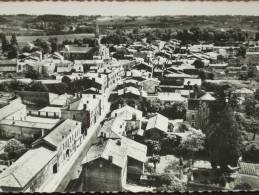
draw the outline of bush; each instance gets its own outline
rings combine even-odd
[[[234,188],[236,190],[246,190],[244,191],[248,190],[251,190],[252,188],[249,184],[245,183],[239,183],[241,184],[237,184]]]
[[[24,144],[23,144],[19,141],[13,138],[12,140],[11,138],[5,146],[4,149],[5,152],[10,152],[15,151],[20,149],[25,148]]]

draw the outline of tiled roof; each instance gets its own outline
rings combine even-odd
[[[124,137],[123,136],[121,140],[122,146],[124,143],[127,148],[127,154],[128,156],[137,160],[141,162],[146,162],[147,146],[143,144],[137,142],[131,139]]]
[[[113,111],[112,114],[113,116],[113,113],[123,113],[125,117],[125,119],[129,119],[128,115],[126,114],[128,113],[132,114],[131,115],[135,113],[136,114],[139,116],[142,116],[142,111],[139,110],[128,105],[126,105]]]
[[[169,131],[168,130],[168,118],[160,114],[156,114],[156,116],[149,118],[147,125],[146,130],[149,130],[155,128],[165,132]]]
[[[112,163],[117,166],[123,168],[125,165],[127,159],[126,147],[125,147],[120,144],[118,144],[118,140],[116,140],[108,139],[102,143],[98,143],[98,144],[92,146],[89,150],[87,154],[82,163],[83,164],[93,161],[99,158],[102,158],[106,160],[109,160],[109,156],[112,156]]]
[[[186,98],[181,96],[181,94],[179,93],[158,93],[158,96],[159,100],[164,101],[171,101],[171,102],[173,101],[178,102],[182,102],[186,101]]]
[[[212,101],[216,100],[211,94],[207,93],[205,94],[199,98],[201,99],[199,100],[208,101]]]
[[[36,129],[48,129],[48,130],[52,129],[55,125],[54,123],[46,123],[45,121],[45,123],[29,121],[15,120],[8,119],[4,119],[0,121],[0,125],[18,126],[21,127],[30,127]]]
[[[120,138],[121,138],[121,137],[125,131],[124,124],[126,123],[119,117],[117,117],[115,118],[105,122],[100,132],[106,133],[106,137],[109,138],[113,139]]]
[[[81,126],[81,123],[77,121],[69,119],[66,119],[65,121],[58,126],[42,139],[44,140],[56,147],[58,147],[62,141],[64,137],[66,137],[70,132],[71,131],[77,126]]]
[[[54,157],[56,153],[43,147],[38,147],[40,148],[31,149],[28,151],[0,175],[0,186],[3,187],[24,188],[39,171]]]

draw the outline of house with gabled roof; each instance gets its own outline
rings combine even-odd
[[[113,111],[112,110],[111,117],[116,117],[120,115],[123,119],[124,120],[138,120],[142,119],[142,111],[141,111],[136,108],[134,108],[128,105],[124,105],[126,106],[120,107],[117,109]]]
[[[57,152],[44,147],[38,147],[29,150],[16,161],[2,173],[0,175],[0,187],[1,191],[10,192],[10,191],[15,192],[35,192],[45,182],[49,175],[56,173],[56,163],[57,161],[56,156]]]
[[[82,163],[83,170],[82,171],[80,177],[83,184],[83,191],[123,191],[126,181],[128,173],[128,168],[134,167],[141,171],[136,175],[140,176],[143,172],[143,167],[146,160],[146,156],[147,148],[145,145],[138,143],[123,136],[119,137],[121,138],[115,139],[106,139],[93,145],[88,152],[85,158]]]
[[[156,139],[155,140],[159,139],[163,137],[167,134],[168,128],[168,122],[169,122],[168,118],[158,113],[156,115],[150,118],[149,119],[146,128],[145,133],[145,137],[152,139]]]

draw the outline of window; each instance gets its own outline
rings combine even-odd
[[[74,114],[73,115],[73,120],[77,119],[76,118]]]
[[[57,164],[56,162],[53,166],[53,174],[57,173]]]
[[[195,116],[196,115],[192,114],[192,120],[195,120]]]
[[[193,121],[191,124],[192,127],[195,127],[195,123]]]

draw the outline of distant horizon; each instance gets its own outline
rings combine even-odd
[[[33,15],[42,15],[51,14],[55,15],[78,16],[80,15],[85,16],[94,16],[98,15],[103,16],[164,16],[259,16],[259,1],[242,2],[215,1],[217,2],[205,1],[164,1],[142,2],[137,1],[133,2],[126,1],[124,2],[107,2],[83,1],[55,2],[47,1],[39,2],[31,1],[29,2],[0,2],[0,15],[16,15],[20,14]]]

